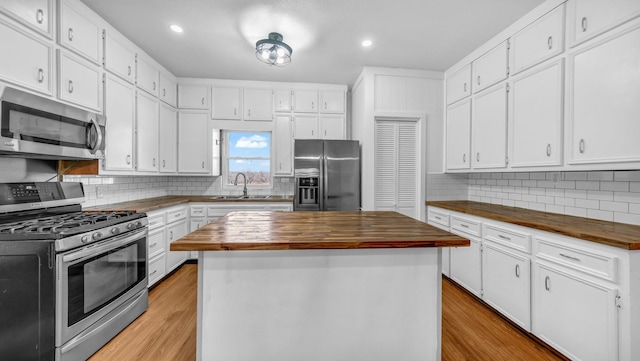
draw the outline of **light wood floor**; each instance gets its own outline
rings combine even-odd
[[[197,265],[187,263],[149,292],[149,309],[128,327],[90,358],[90,361],[139,361],[143,360],[156,361],[195,361],[196,334]],[[486,306],[482,304],[448,280],[444,278],[443,283],[442,361],[546,361],[564,360],[525,335]]]

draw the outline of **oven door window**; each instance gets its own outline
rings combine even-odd
[[[146,279],[146,238],[136,242],[110,251],[69,266],[68,271],[68,325],[70,326],[86,318]]]

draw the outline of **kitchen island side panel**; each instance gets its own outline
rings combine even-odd
[[[440,248],[406,248],[402,249],[374,249],[199,252],[199,292],[198,359],[234,361],[252,360],[273,361],[343,361],[361,360],[376,361],[399,360],[407,361],[440,360],[441,308]]]

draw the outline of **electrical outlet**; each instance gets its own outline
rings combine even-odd
[[[280,182],[283,183],[289,183],[289,178],[283,177],[285,178],[280,178]]]
[[[96,196],[99,200],[100,199],[104,197],[104,187],[96,187]]]
[[[551,180],[554,182],[552,183],[557,183],[562,180],[562,173],[560,172],[550,172],[551,174]]]

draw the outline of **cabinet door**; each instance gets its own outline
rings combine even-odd
[[[508,74],[508,50],[507,41],[502,42],[502,43],[486,53],[472,63],[473,69],[474,94],[484,89],[505,79]]]
[[[294,135],[295,139],[318,139],[318,117],[310,115],[296,115],[294,118]]]
[[[105,69],[115,74],[132,83],[135,83],[135,63],[136,59],[135,50],[135,46],[122,36],[114,31],[105,31],[105,46],[104,63]]]
[[[208,85],[188,85],[178,84],[178,104],[179,108],[184,109],[209,109],[208,96]]]
[[[320,113],[345,113],[345,91],[326,90],[322,90],[320,93]]]
[[[0,10],[6,13],[15,19],[46,36],[49,40],[53,38],[53,24],[52,17],[54,13],[53,10],[55,5],[54,0],[3,0],[0,4]],[[13,56],[16,56],[12,49],[16,49],[11,47]],[[2,37],[3,41],[7,38]]]
[[[345,132],[345,121],[344,116],[330,115],[321,115],[319,125],[320,125],[319,134],[320,138],[325,139],[330,139],[341,140],[346,139]]]
[[[278,89],[273,91],[274,103],[273,107],[276,112],[290,112],[292,109],[291,96],[292,98],[292,91],[288,89]]]
[[[165,242],[166,236],[164,227],[153,231],[149,231],[148,242],[148,258],[150,259],[155,257],[160,254],[165,254]]]
[[[133,170],[134,118],[135,120],[135,87],[124,80],[108,73],[105,77],[105,103],[104,110],[107,122],[105,140],[105,158],[103,163],[106,170]]]
[[[36,91],[49,95],[53,94],[53,76],[52,78],[53,50],[52,45],[40,40],[38,36],[5,21],[4,19],[0,18],[0,37],[5,50],[0,52],[0,79],[23,86]],[[5,51],[10,48],[12,51]]]
[[[636,16],[640,13],[640,2],[636,0],[610,0],[606,1],[588,0],[573,0],[568,2],[569,35],[573,45],[577,44],[591,38],[628,20]]]
[[[512,74],[515,74],[539,63],[561,53],[564,49],[564,4],[559,6],[513,36],[511,41],[512,45],[512,56],[510,57]]]
[[[183,263],[189,257],[189,252],[183,251],[170,251],[170,244],[174,241],[179,239],[188,233],[187,228],[187,222],[185,219],[174,224],[169,225],[166,230],[167,232],[166,273],[169,273]]]
[[[244,120],[265,120],[270,121],[273,119],[272,96],[272,89],[256,89],[246,88],[244,91],[244,101],[243,105],[244,111]]]
[[[224,119],[237,120],[241,119],[241,102],[242,88],[217,87],[215,85],[212,89],[212,119]]]
[[[102,73],[99,67],[62,50],[58,50],[59,66],[59,91],[58,95],[60,99],[100,112],[102,106],[101,95],[101,89]]]
[[[482,254],[482,277],[483,299],[489,304],[527,331],[531,330],[530,315],[530,307],[531,303],[530,292],[530,259],[505,250],[486,241]]]
[[[470,95],[471,93],[471,64],[468,64],[458,71],[450,76],[446,80],[446,103],[449,104],[453,103]]]
[[[81,2],[75,3],[68,0],[61,0],[60,9],[60,32],[58,40],[60,44],[91,61],[96,64],[101,64],[102,58],[102,29],[97,25],[97,20],[93,15],[89,14],[89,9],[81,6]]]
[[[473,109],[473,168],[504,168],[506,164],[507,134],[507,84],[501,84],[484,92],[475,98]]]
[[[447,111],[446,158],[448,170],[465,169],[469,169],[471,162],[470,156],[471,144],[471,100],[466,100],[449,107]]]
[[[294,105],[293,110],[297,112],[305,112],[316,113],[318,110],[318,90],[295,90],[293,97],[294,101]]]
[[[289,176],[293,175],[293,169],[292,165],[293,159],[293,140],[292,117],[288,115],[276,115],[274,127],[274,138],[271,144],[274,144],[276,165],[275,170],[275,175],[285,176]]]
[[[156,97],[158,97],[159,93],[159,71],[158,69],[152,60],[141,53],[137,54],[136,69],[136,83],[137,87],[143,90]]]
[[[160,162],[159,167],[159,171],[162,173],[175,173],[177,169],[177,111],[173,108],[164,104],[160,104],[159,113],[159,145],[158,149]]]
[[[459,284],[475,295],[481,298],[482,284],[481,241],[474,237],[468,235],[464,235],[451,231],[470,240],[470,247],[456,247],[450,248],[450,277]]]
[[[172,76],[161,71],[160,74],[160,87],[159,98],[164,102],[174,107],[178,106],[177,105],[177,83]]]
[[[207,161],[209,157],[209,149],[208,118],[207,113],[185,112],[179,112],[178,131],[178,172],[183,173],[209,173],[211,164]]]
[[[637,138],[640,133],[640,123],[637,118],[640,113],[640,49],[640,21],[636,21],[632,26],[617,34],[582,48],[569,56],[569,97],[568,101],[569,141],[569,164],[640,161],[640,143]]]
[[[535,270],[533,291],[532,328],[534,334],[570,358],[588,361],[618,360],[618,312],[615,302],[617,291],[565,272],[542,263],[536,261]]]
[[[562,100],[563,96],[563,74],[562,59],[541,67],[535,68],[513,80],[512,87],[510,91],[511,100],[510,113],[510,131],[512,136],[510,142],[510,163],[511,167],[561,165],[562,159],[562,123],[564,109]]]
[[[136,136],[136,161],[137,165],[136,169],[139,171],[154,172],[158,171],[158,133],[159,105],[157,100],[144,92],[138,91],[136,99],[136,125],[137,129]]]

